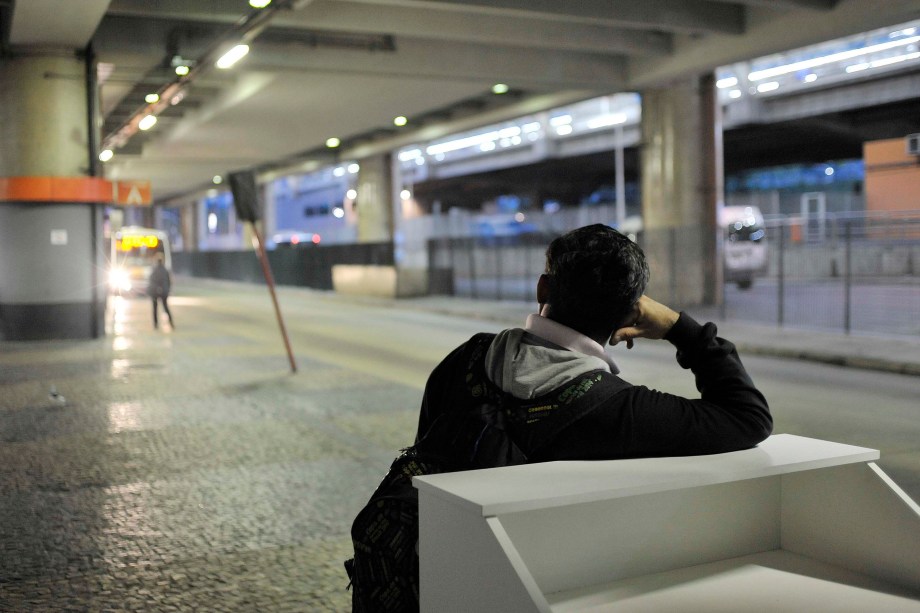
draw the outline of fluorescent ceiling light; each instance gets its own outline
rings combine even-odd
[[[877,60],[870,62],[870,67],[875,68],[893,64],[901,62],[920,58],[920,51],[896,56]]]
[[[408,121],[406,117],[404,116],[396,116],[393,121],[394,125],[401,127],[406,125]]]
[[[768,91],[773,91],[779,88],[780,84],[774,80],[770,82],[762,83],[757,86],[757,91],[761,93],[770,92]]]
[[[270,4],[272,0],[249,0],[249,5],[254,8],[261,9],[266,7]]]
[[[325,145],[329,148],[334,148],[339,147],[341,143],[340,139],[335,137],[331,137],[326,140]]]
[[[114,155],[113,151],[110,149],[105,149],[99,153],[98,159],[103,162],[106,162],[112,159]]]
[[[563,124],[565,125],[560,125],[556,127],[556,131],[559,136],[565,136],[571,134],[573,130],[572,126],[568,124]]]
[[[804,77],[804,81],[807,83],[811,83],[817,80],[818,76],[818,75],[814,73],[810,73]]]
[[[587,121],[586,124],[589,129],[596,129],[618,125],[625,123],[627,119],[626,113],[620,112],[595,117]]]
[[[756,81],[774,77],[820,66],[835,62],[912,44],[920,42],[920,35],[907,38],[831,54],[826,56],[805,60],[771,68],[752,72],[748,76],[749,80]]]
[[[138,124],[138,128],[141,130],[147,130],[151,128],[155,125],[157,121],[157,117],[153,115],[148,115],[142,118]]]
[[[150,93],[152,94],[148,94],[145,96],[145,100],[148,104],[152,104],[155,103],[159,101],[159,95],[156,93]]]
[[[889,34],[889,38],[895,38],[899,36],[909,36],[915,34],[917,29],[916,27],[910,27],[905,29],[896,31]]]
[[[729,97],[732,99],[736,99],[741,98],[742,94],[741,90],[737,89],[734,89],[729,92]]]
[[[738,79],[733,76],[732,77],[728,77],[717,80],[716,87],[720,89],[723,89],[736,86],[738,83]]]
[[[184,76],[189,74],[190,70],[189,66],[185,65],[179,65],[175,67],[175,73],[179,76]]]
[[[503,83],[498,83],[492,86],[492,92],[495,94],[505,94],[510,90],[509,86]]]
[[[217,68],[224,69],[228,69],[250,52],[249,51],[249,46],[244,44],[239,44],[228,51],[216,61]]]
[[[479,145],[486,142],[497,140],[499,137],[499,131],[492,131],[476,135],[453,140],[427,147],[425,152],[429,155],[437,155]]]
[[[537,131],[541,128],[541,124],[537,121],[533,121],[525,124],[522,127],[523,132],[528,133]]]
[[[421,149],[415,148],[409,150],[403,151],[398,154],[398,159],[403,162],[410,161],[417,158],[422,155]]]
[[[573,123],[572,122],[572,116],[568,114],[552,117],[549,121],[550,125],[556,127]]]

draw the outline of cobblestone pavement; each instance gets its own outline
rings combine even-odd
[[[399,302],[341,297],[302,289],[278,288],[299,369],[292,376],[264,286],[180,279],[170,303],[179,328],[154,331],[147,300],[111,301],[108,335],[101,340],[22,343],[0,342],[0,611],[349,611],[343,562],[351,553],[348,529],[398,449],[412,443],[421,389],[429,371],[448,351],[476,332],[519,323],[532,305],[431,298]],[[916,400],[920,379],[882,372],[752,356],[744,358],[772,405],[779,431],[883,449],[881,466],[914,497],[920,500],[920,454]],[[803,347],[832,356],[854,355],[918,365],[916,345],[735,327],[728,337],[772,355],[796,355]],[[668,345],[649,343],[617,354],[632,382],[694,395],[693,380],[678,368]]]
[[[0,611],[344,611],[350,603],[342,561],[350,556],[349,523],[369,495],[396,449],[412,442],[419,389],[298,354],[299,374],[291,375],[272,319],[253,327],[239,312],[201,307],[196,298],[172,298],[178,330],[153,331],[147,300],[119,301],[109,336],[100,340],[0,344]]]

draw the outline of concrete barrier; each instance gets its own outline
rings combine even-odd
[[[390,298],[426,295],[428,291],[427,269],[407,269],[384,265],[333,265],[332,270],[333,288],[337,293]]]

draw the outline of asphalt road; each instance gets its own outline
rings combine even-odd
[[[775,418],[775,432],[796,434],[881,449],[881,465],[918,501],[920,496],[920,378],[790,360],[754,356],[742,357],[751,374],[768,399]],[[500,323],[396,308],[375,308],[375,301],[354,301],[319,292],[282,288],[281,293],[284,314],[296,352],[415,388],[421,392],[428,372],[451,350],[477,331],[496,331],[505,326]],[[626,381],[689,396],[697,395],[692,376],[677,366],[670,345],[659,341],[643,341],[630,352],[621,347],[612,350]],[[202,303],[209,309],[229,309],[240,319],[247,313],[269,328],[275,325],[266,309],[268,296],[249,288],[230,297],[221,286],[208,286],[206,292],[215,292]]]

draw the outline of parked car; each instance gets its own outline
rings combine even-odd
[[[277,248],[290,248],[307,247],[321,243],[321,236],[317,233],[312,233],[304,231],[292,230],[282,230],[272,234],[270,247]]]

